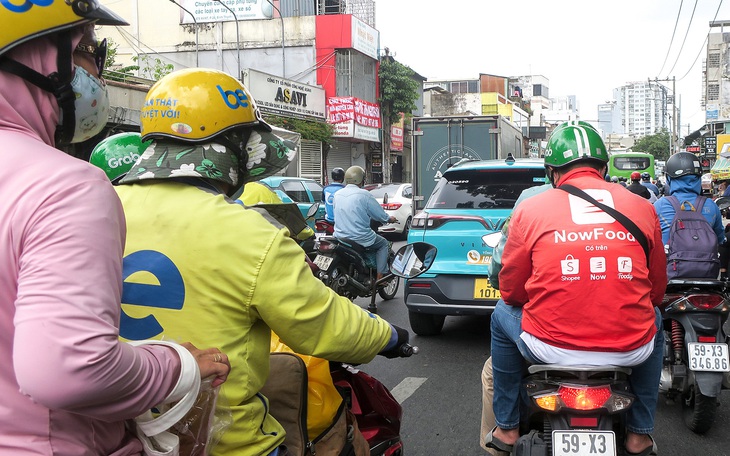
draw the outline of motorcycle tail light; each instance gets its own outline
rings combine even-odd
[[[583,427],[594,428],[598,426],[598,417],[581,417],[571,416],[569,419],[570,427]]]
[[[724,297],[720,295],[710,294],[699,294],[687,296],[687,299],[691,305],[697,309],[702,310],[711,310],[716,308],[720,306],[724,303]]]
[[[716,340],[715,336],[698,336],[698,342],[703,343],[714,343],[717,341]]]
[[[665,294],[662,301],[662,306],[665,307],[674,302],[682,298],[684,296],[681,294],[669,293],[671,294]]]
[[[577,385],[568,385],[562,384],[558,390],[558,394],[566,407],[577,410],[593,410],[602,408],[612,395],[611,389],[609,385],[592,387]]]
[[[383,456],[401,456],[403,453],[403,448],[402,443],[403,442],[399,441],[393,445],[389,447],[384,451]]]
[[[336,244],[326,241],[320,240],[319,246],[318,249],[320,252],[330,252],[335,250],[336,246]]]

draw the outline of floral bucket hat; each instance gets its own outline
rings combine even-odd
[[[248,182],[256,181],[275,174],[286,168],[295,157],[296,148],[293,142],[285,140],[270,132],[253,129],[247,143],[243,145],[243,136],[240,131],[232,131],[222,134],[224,141],[197,144],[185,143],[168,139],[159,139],[152,142],[120,182],[124,184],[153,179],[161,179],[179,177],[199,177],[216,180],[235,186],[241,186]],[[235,152],[224,144],[236,144],[247,153],[248,157],[245,168],[243,179],[239,179],[239,170],[243,169]]]

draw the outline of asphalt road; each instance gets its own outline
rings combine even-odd
[[[479,432],[481,412],[481,369],[490,352],[489,317],[447,317],[442,335],[432,337],[411,336],[411,343],[419,347],[420,353],[410,358],[389,360],[379,356],[369,364],[361,366],[362,370],[377,378],[387,386],[404,407],[401,433],[406,456],[461,455],[486,455],[479,445]],[[662,456],[698,455],[707,456],[730,456],[730,433],[725,429],[730,422],[730,393],[725,391],[722,395],[715,425],[706,435],[695,435],[684,426],[680,404],[668,404],[660,397],[654,435]],[[410,330],[401,287],[396,299],[384,302],[378,297],[379,314],[391,323]],[[363,307],[367,307],[369,300],[360,299],[355,302]],[[405,243],[397,242],[394,249]]]

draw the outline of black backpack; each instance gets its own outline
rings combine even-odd
[[[670,227],[667,261],[667,274],[669,279],[678,278],[707,278],[716,279],[719,274],[720,265],[718,253],[718,243],[717,236],[712,227],[702,214],[702,209],[707,198],[703,196],[698,196],[693,203],[694,210],[682,210],[679,200],[674,196],[666,197],[676,211]]]

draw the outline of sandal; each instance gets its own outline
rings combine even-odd
[[[626,454],[630,456],[656,456],[658,455],[658,451],[657,446],[655,441],[651,435],[649,435],[650,440],[651,438],[652,445],[649,447],[638,453],[632,453],[627,450],[626,449]]]
[[[514,445],[509,445],[495,437],[493,434],[497,427],[496,425],[486,436],[484,440],[485,446],[489,448],[495,449],[502,452],[511,453]]]

